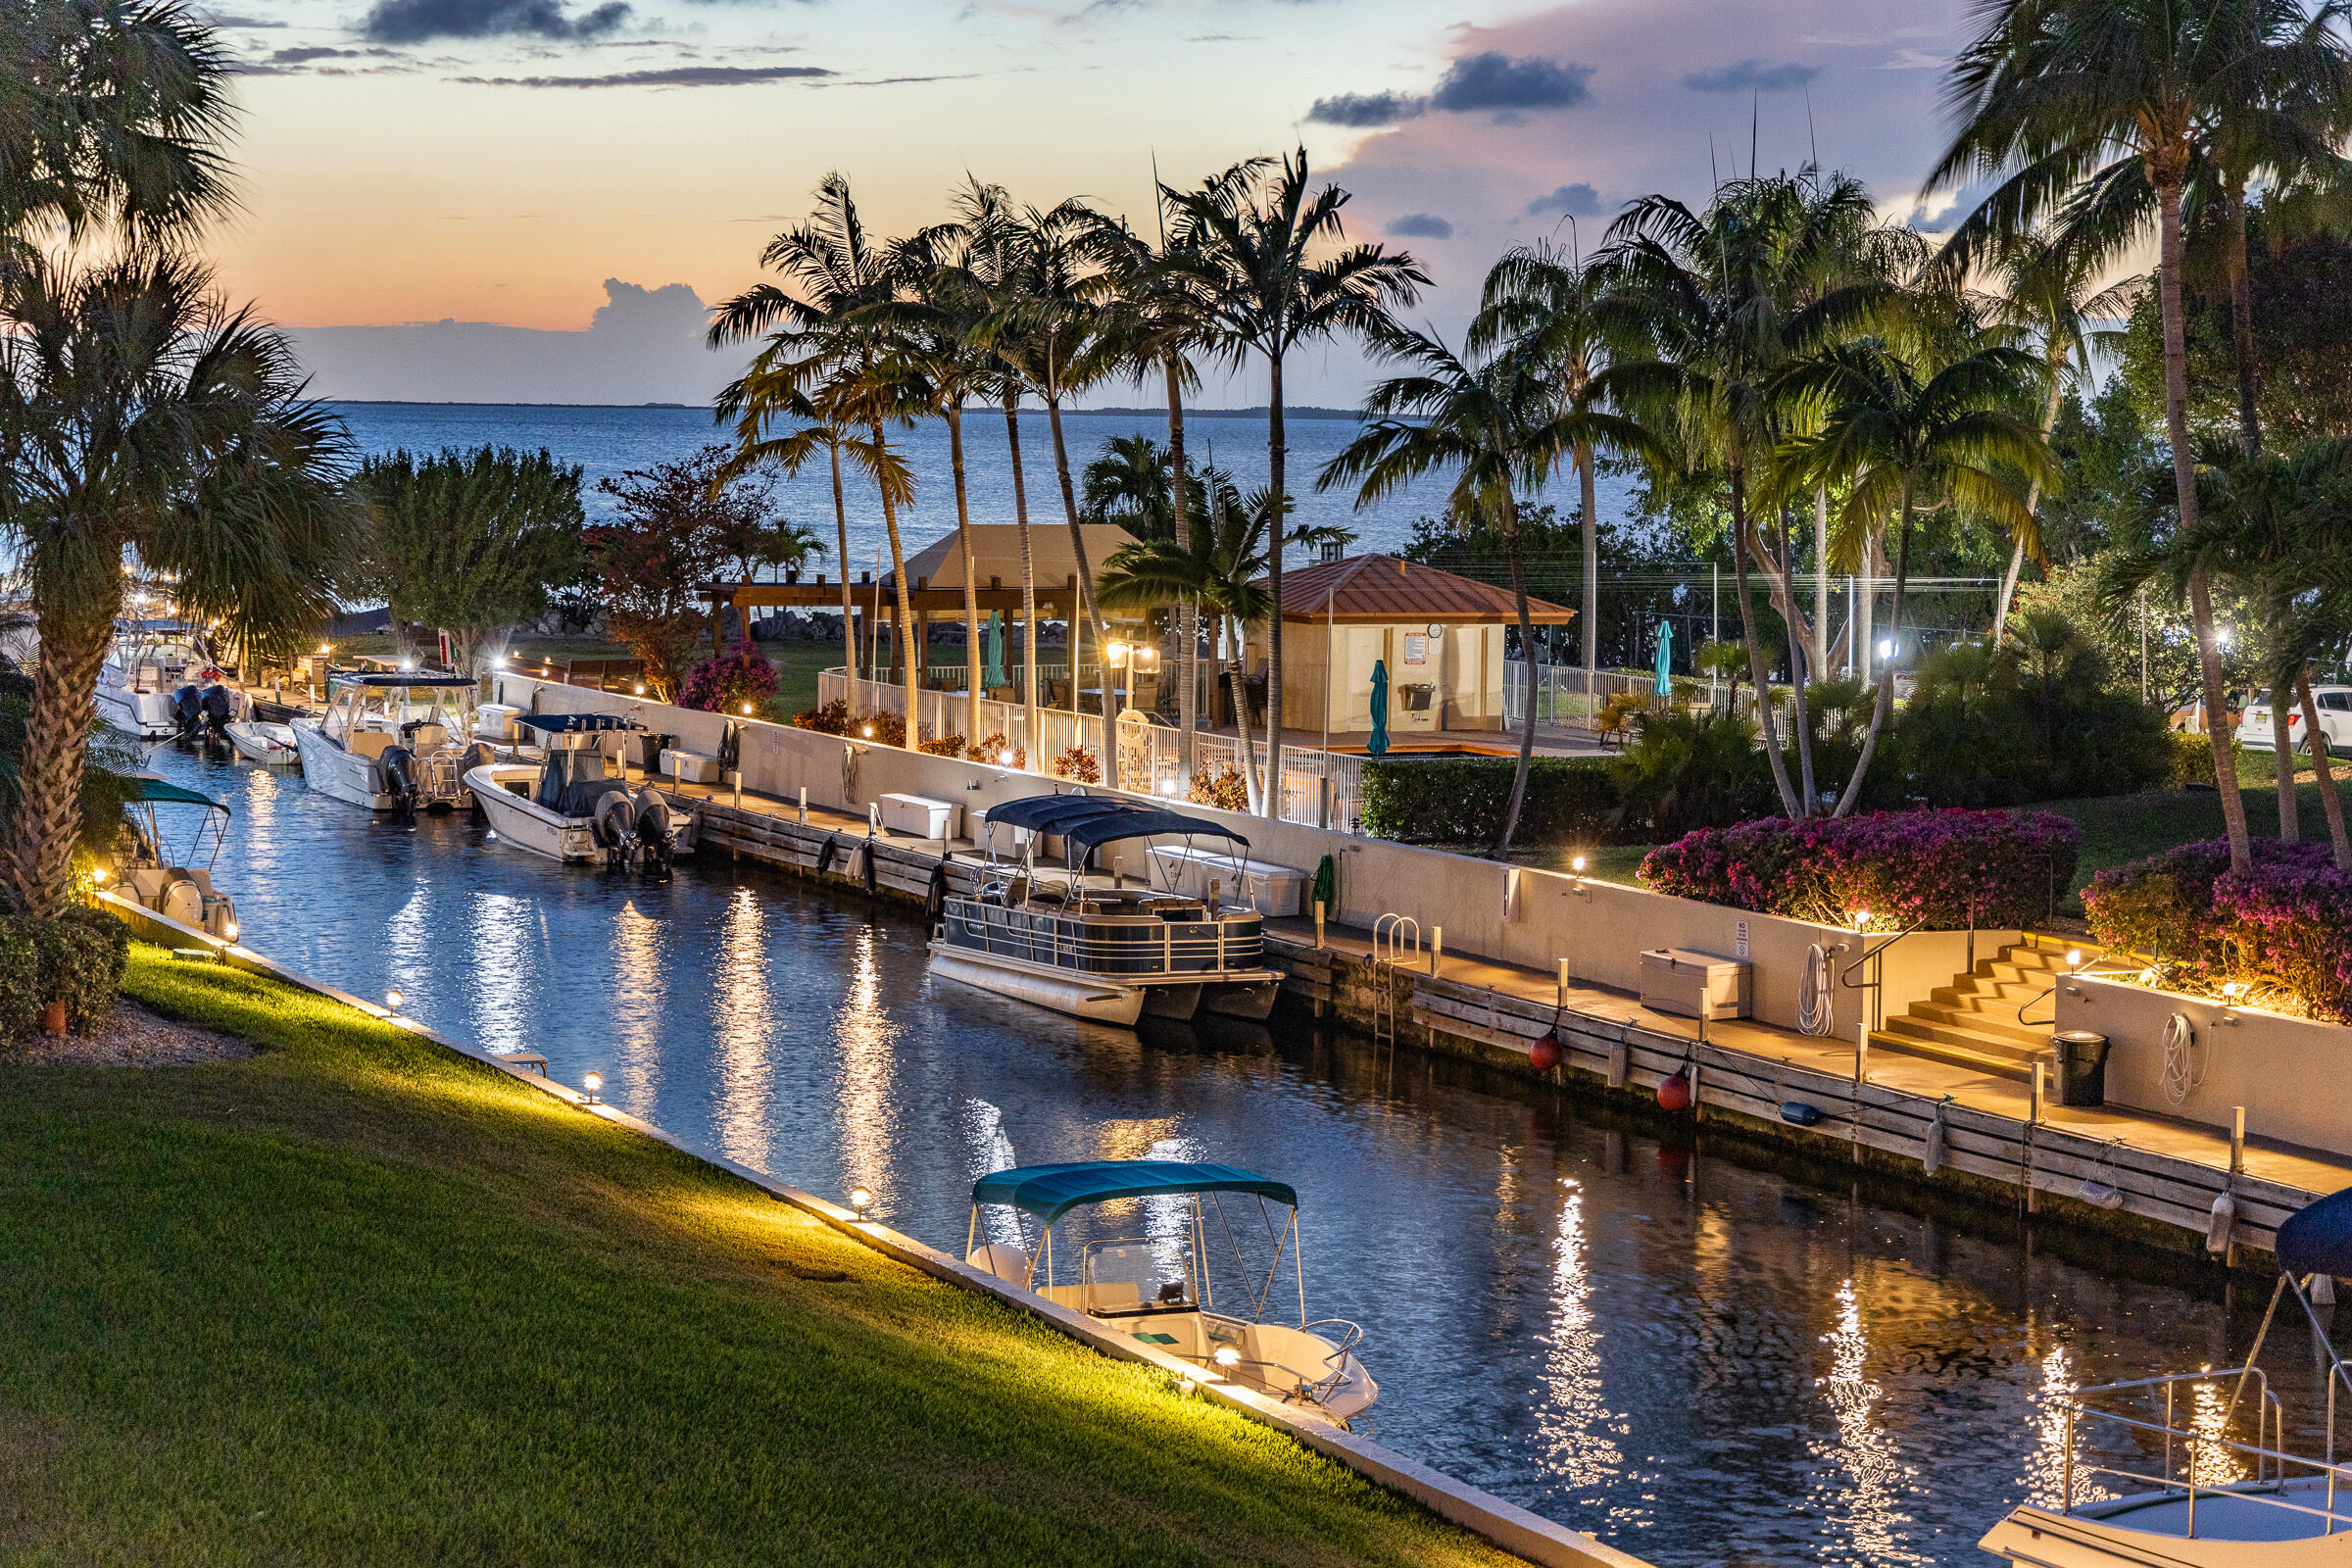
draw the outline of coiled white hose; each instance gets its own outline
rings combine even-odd
[[[2186,1014],[2176,1012],[2170,1016],[2164,1030],[2161,1085],[2168,1102],[2175,1106],[2182,1104],[2190,1093],[2201,1085],[2203,1074],[2197,1070],[2194,1058],[2194,1029]]]
[[[1823,946],[1816,944],[1809,948],[1800,981],[1800,993],[1797,1019],[1800,1032],[1808,1036],[1826,1036],[1835,1029],[1834,985],[1831,978],[1829,955]]]

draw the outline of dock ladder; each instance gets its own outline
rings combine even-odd
[[[1373,1015],[1375,1041],[1394,1045],[1396,1034],[1396,987],[1393,971],[1403,969],[1409,963],[1418,968],[1422,951],[1417,921],[1413,917],[1386,911],[1375,922],[1371,953],[1376,981]]]

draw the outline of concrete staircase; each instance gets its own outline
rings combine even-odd
[[[2051,1043],[2055,984],[2069,972],[2068,954],[2079,953],[2085,967],[2100,956],[2097,948],[2078,943],[2070,945],[2045,937],[2037,944],[2011,944],[1912,1006],[1907,1013],[1890,1018],[1869,1038],[1873,1053],[1890,1052],[1948,1063],[1991,1076],[2030,1083],[2036,1059],[2054,1064]],[[2033,1022],[2019,1022],[2021,1007]]]

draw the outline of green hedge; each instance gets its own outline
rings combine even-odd
[[[0,913],[0,1038],[22,1039],[37,1031],[47,1002],[61,999],[65,1002],[70,1032],[86,1034],[115,1004],[127,960],[128,934],[123,924],[98,909],[74,908],[52,921]]]
[[[1368,761],[1363,769],[1361,830],[1372,836],[1405,842],[1459,844],[1490,842],[1499,831],[1516,764],[1514,759],[1481,758],[1417,761]],[[1622,798],[1606,761],[1599,759],[1534,758],[1515,840],[1524,843],[1596,842],[1607,832]]]

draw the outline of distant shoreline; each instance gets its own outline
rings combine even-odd
[[[666,411],[709,412],[706,406],[662,402],[630,404],[394,400],[324,398],[319,401],[333,406],[360,407],[461,409],[571,409],[612,411],[658,410]],[[1360,411],[1314,406],[1285,407],[1286,419],[1360,420]],[[1163,418],[1165,408],[1122,407],[1065,409],[1067,416],[1092,416]],[[1264,418],[1269,412],[1266,405],[1239,408],[1187,408],[1186,417]],[[1044,416],[1044,409],[1022,409],[1025,416]]]

